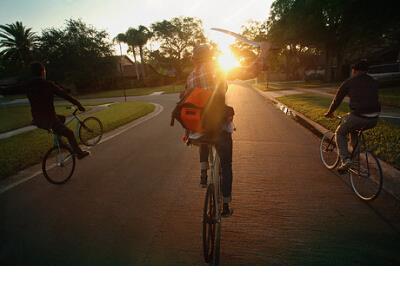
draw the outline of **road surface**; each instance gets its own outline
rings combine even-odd
[[[204,190],[199,187],[199,168],[197,150],[193,147],[187,147],[179,140],[183,132],[179,125],[169,128],[170,114],[178,95],[160,95],[136,98],[161,104],[165,108],[160,115],[94,148],[91,157],[78,162],[76,171],[70,181],[62,186],[52,186],[40,175],[0,195],[2,218],[2,234],[0,253],[0,263],[8,265],[203,265],[201,239],[201,220]],[[372,204],[363,203],[354,196],[346,179],[324,168],[319,159],[318,138],[277,109],[262,96],[244,85],[229,85],[228,101],[236,110],[235,122],[233,170],[234,170],[233,201],[234,215],[222,223],[222,246],[221,265],[400,265],[400,205],[385,192]]]

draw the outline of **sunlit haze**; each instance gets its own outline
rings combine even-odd
[[[80,18],[87,23],[106,30],[112,38],[121,32],[125,32],[128,28],[143,25],[147,26],[154,22],[179,16],[188,16],[200,18],[203,22],[205,32],[207,37],[218,44],[221,51],[225,52],[235,40],[231,37],[209,29],[213,27],[224,28],[232,31],[239,32],[242,25],[249,20],[266,20],[272,0],[261,1],[257,0],[244,1],[228,0],[211,0],[195,1],[173,0],[166,1],[160,0],[147,0],[143,1],[133,0],[116,0],[112,1],[98,0],[61,0],[57,1],[49,0],[1,0],[0,7],[0,14],[1,24],[10,23],[21,20],[26,26],[32,27],[34,31],[39,32],[43,29],[51,27],[61,27],[67,18]],[[126,47],[122,48],[126,51]]]

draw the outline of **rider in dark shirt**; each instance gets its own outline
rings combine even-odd
[[[364,60],[352,66],[352,77],[344,82],[340,87],[328,111],[325,115],[326,117],[330,118],[346,96],[350,97],[349,105],[351,112],[342,119],[342,123],[338,127],[335,134],[339,153],[342,162],[338,169],[339,172],[345,172],[351,164],[350,154],[348,150],[347,137],[350,133],[353,147],[357,141],[357,131],[361,129],[364,130],[370,129],[376,126],[377,124],[381,108],[378,97],[378,82],[367,74],[368,68],[368,63]]]
[[[81,159],[89,154],[89,152],[81,150],[76,140],[73,132],[64,124],[65,120],[65,116],[56,114],[54,106],[54,95],[59,96],[77,106],[80,111],[86,111],[79,101],[69,95],[68,94],[65,89],[46,79],[46,71],[44,66],[39,61],[31,64],[32,79],[22,85],[0,90],[5,94],[13,94],[26,93],[31,106],[31,112],[33,120],[33,124],[40,128],[48,130],[52,129],[55,134],[63,136],[67,138],[72,148],[77,155],[78,159]]]

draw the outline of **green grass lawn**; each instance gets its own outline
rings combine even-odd
[[[373,129],[369,130],[365,133],[368,147],[380,158],[392,164],[397,168],[400,169],[400,127],[384,120],[380,119],[377,126]],[[288,106],[304,115],[332,131],[334,131],[339,123],[337,119],[328,119],[323,116],[329,107],[331,100],[321,96],[302,94],[298,95],[291,95],[279,97],[278,100]],[[337,114],[344,114],[350,111],[347,104],[342,104],[337,111]]]
[[[179,93],[184,90],[184,84],[177,84],[175,85],[167,85],[155,87],[151,87],[135,88],[126,89],[126,96],[139,96],[146,95],[150,94],[154,92],[164,91],[164,94],[175,93]],[[82,99],[105,98],[122,97],[124,96],[122,88],[119,90],[112,90],[93,93],[78,95],[73,95],[78,99]],[[26,95],[23,94],[19,95],[11,95],[0,98],[0,102],[6,102],[11,101],[17,99],[21,99],[26,98]]]
[[[40,162],[45,153],[53,144],[52,136],[45,130],[38,129],[5,139],[0,140],[0,179],[3,179],[27,167]],[[112,130],[120,126],[143,116],[153,111],[154,111],[155,106],[149,103],[135,102],[130,102],[126,103],[122,103],[112,104],[109,109],[104,110],[93,113],[93,115],[99,118],[103,124],[105,132]],[[70,125],[73,130],[76,124],[74,120]]]
[[[265,82],[260,82],[262,83],[253,84],[253,86],[261,90],[262,91],[274,91],[285,90],[289,90],[293,89],[291,88],[290,87],[286,89],[284,86],[282,89],[282,87],[274,85],[270,83],[268,83],[268,86],[266,82]]]
[[[13,107],[7,106],[0,106],[0,133],[9,131],[30,125],[32,120],[30,109],[29,105],[24,106],[14,106]],[[71,107],[71,103],[67,102],[59,102],[55,104],[56,113],[61,115],[68,116],[72,114],[73,110],[66,108]],[[110,102],[98,103],[94,103],[85,100],[80,102],[84,105],[87,110],[91,110],[94,106],[108,103]]]
[[[380,100],[383,105],[398,107],[400,108],[400,87],[387,87],[389,88],[384,88],[380,89]]]
[[[150,94],[154,92],[164,91],[165,94],[172,93],[179,93],[184,90],[184,85],[178,84],[180,85],[170,85],[155,87],[136,88],[128,89],[126,91],[126,95],[129,96],[137,96],[146,95]],[[88,94],[82,95],[77,96],[78,99],[103,98],[122,97],[124,96],[123,91],[124,90],[112,90],[110,91],[106,91]]]
[[[325,92],[333,94],[336,94],[337,90],[341,83],[334,83],[312,82],[292,82],[273,82],[269,83],[268,88],[266,88],[266,82],[254,84],[255,87],[263,91],[283,90],[287,90],[299,88],[312,89],[320,89]],[[384,106],[400,107],[400,87],[388,87],[386,88],[381,88],[379,91],[380,103]]]

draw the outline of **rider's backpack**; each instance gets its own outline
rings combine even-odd
[[[196,87],[188,93],[177,104],[172,114],[172,119],[171,124],[172,126],[175,118],[184,128],[193,132],[204,132],[202,117],[205,109],[212,96],[212,91],[207,90]]]

